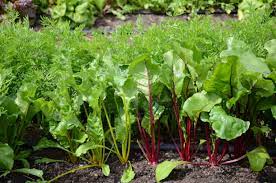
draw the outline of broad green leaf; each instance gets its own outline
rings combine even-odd
[[[270,96],[272,97],[267,97],[260,100],[259,101],[256,106],[256,109],[261,111],[270,110],[276,103],[276,96]]]
[[[114,63],[112,59],[111,54],[108,54],[104,56],[103,59],[105,70],[105,75],[107,83],[109,80],[115,88],[122,87],[127,79],[127,71],[120,69],[119,65]]]
[[[34,81],[34,83],[25,83],[22,85],[17,93],[17,97],[15,101],[16,103],[19,107],[21,112],[26,116],[29,108],[29,106],[31,102],[31,98],[34,97],[36,92],[37,86]]]
[[[129,120],[130,124],[127,124],[126,114],[121,110],[119,114],[121,116],[116,117],[115,120],[115,126],[116,138],[119,142],[123,143],[127,140],[128,136],[126,135],[129,129],[127,129],[131,124],[135,122],[135,117],[131,114],[129,114]]]
[[[120,180],[121,182],[122,183],[127,183],[131,182],[134,178],[135,176],[135,172],[133,170],[132,166],[130,165],[129,164],[128,168],[124,169],[123,174]]]
[[[96,146],[95,142],[91,141],[90,141],[88,142],[87,142],[83,144],[82,144],[77,148],[75,153],[78,158],[80,156],[87,153],[87,151],[92,150],[98,147],[99,146]]]
[[[227,107],[230,108],[244,95],[248,93],[249,91],[241,85],[240,78],[239,79],[240,73],[240,69],[238,64],[237,63],[237,58],[233,58],[229,57],[226,62],[227,63],[220,63],[216,66],[214,71],[210,78],[205,81],[203,86],[205,91],[209,93],[215,93],[222,97],[224,99],[228,99],[227,103]]]
[[[122,97],[123,100],[126,100],[128,106],[130,102],[130,101],[136,97],[137,93],[137,85],[135,81],[131,78],[128,78],[124,83],[122,87],[118,87],[119,92],[118,93],[119,96]]]
[[[218,64],[214,71],[212,76],[204,83],[204,89],[208,92],[214,92],[218,94],[225,99],[229,98],[226,104],[229,109],[236,104],[237,101],[243,96],[253,93],[259,97],[268,97],[274,94],[275,86],[271,80],[267,80],[262,77],[269,75],[271,72],[268,66],[263,59],[255,56],[252,51],[250,51],[244,42],[236,40],[233,38],[228,39],[228,46],[227,50],[223,51],[220,56],[223,58],[223,63]]]
[[[272,71],[275,71],[276,69],[276,39],[273,39],[269,41],[265,44],[264,48],[265,46],[265,48],[268,52],[267,59],[266,57],[266,62],[269,66]]]
[[[129,66],[129,75],[131,75],[136,83],[137,83],[137,87],[139,91],[145,95],[145,96],[149,101],[149,96],[150,92],[152,92],[152,88],[151,87],[153,83],[157,81],[160,69],[158,65],[152,63],[150,59],[146,56],[141,56],[132,62]],[[151,95],[155,95],[152,93],[151,93]]]
[[[61,3],[63,4],[60,4],[56,6],[53,8],[52,9],[51,14],[54,19],[56,19],[64,16],[66,12],[66,3]]]
[[[240,136],[247,131],[250,125],[250,122],[248,121],[243,121],[243,120],[229,115],[225,112],[221,106],[215,106],[211,111],[209,114],[209,120],[208,120],[211,125],[212,128],[215,132],[216,136],[222,139],[228,140],[229,141],[236,138]]]
[[[0,160],[0,167],[5,170],[11,170],[13,168],[14,160],[14,152],[12,148],[7,144],[4,144],[0,143],[0,155],[1,153]]]
[[[107,0],[94,0],[94,2],[97,7],[100,11],[100,13],[103,9],[105,5],[105,1]]]
[[[99,144],[103,141],[104,137],[104,132],[102,124],[101,117],[94,115],[91,113],[90,113],[87,120],[87,128],[86,126],[87,133],[91,139],[92,139],[94,143]]]
[[[185,101],[184,105],[182,107],[182,112],[188,115],[193,121],[197,121],[201,112],[208,112],[217,104],[221,103],[221,98],[217,95],[213,93],[208,93],[205,91],[203,91],[199,93],[196,93]]]
[[[75,11],[72,18],[73,18],[74,22],[79,23],[83,23],[87,21],[88,19],[89,14],[91,16],[92,16],[89,12],[89,6],[90,6],[88,2],[83,2],[85,3],[79,4],[79,5],[75,7]]]
[[[41,170],[35,169],[21,168],[22,169],[18,169],[14,170],[14,172],[26,174],[35,176],[40,178],[43,179],[43,171]]]
[[[0,122],[1,126],[0,131],[0,136],[1,142],[6,143],[10,143],[11,146],[13,146],[12,143],[14,143],[14,139],[16,135],[16,133],[12,133],[14,130],[17,124],[17,120],[18,120],[20,115],[20,111],[17,105],[13,99],[7,96],[0,96]]]
[[[270,133],[271,132],[271,128],[268,127],[268,125],[263,125],[260,127],[255,126],[251,127],[251,129],[253,132],[255,136],[259,135],[259,134],[267,136],[269,132]]]
[[[269,155],[264,147],[261,146],[251,151],[246,154],[249,160],[250,166],[250,168],[254,171],[261,171],[263,168],[265,164],[269,159],[270,161],[270,157]]]
[[[168,161],[166,160],[161,163],[157,165],[155,173],[156,173],[156,181],[159,182],[164,179],[168,177],[169,175],[173,170],[174,169],[178,166],[184,164],[188,163],[184,161]]]
[[[165,109],[165,107],[160,105],[159,104],[155,102],[153,106],[154,121],[157,122],[155,121],[159,120],[163,113]],[[149,114],[148,111],[147,111],[142,120],[141,126],[142,124],[142,126],[146,131],[149,135],[151,135],[150,130],[151,132],[151,127]]]
[[[3,107],[7,114],[11,116],[15,116],[16,119],[17,117],[20,113],[20,109],[19,108],[13,99],[7,96],[0,96],[0,106]]]
[[[75,131],[73,131],[72,136],[72,140],[76,142],[81,144],[85,142],[88,137],[89,136],[85,133],[87,132],[80,131],[76,131],[78,132]],[[77,133],[73,133],[75,132],[76,132]]]
[[[274,118],[275,120],[276,118],[276,106],[275,104],[272,108],[271,106],[271,111]]]
[[[212,75],[209,79],[205,81],[204,86],[204,90],[208,92],[209,93],[216,93],[224,97],[231,97],[231,87],[233,87],[229,84],[231,83],[232,64],[228,63],[219,63],[215,68],[215,69]]]
[[[36,146],[33,147],[35,151],[47,148],[56,148],[64,150],[64,148],[62,146],[55,142],[47,139],[47,137],[46,139],[45,137],[41,139]]]
[[[105,176],[109,176],[110,172],[110,169],[109,165],[105,164],[103,164],[102,167],[102,171]]]
[[[255,0],[244,0],[239,4],[238,9],[238,16],[239,20],[241,20],[248,17],[251,14],[256,11],[260,9],[264,9],[265,8],[264,4],[265,5],[263,1]]]
[[[255,92],[257,93],[255,94],[261,97],[268,97],[272,96],[275,92],[275,87],[274,83],[271,80],[259,79],[256,83],[254,87]]]
[[[41,110],[46,117],[46,118],[51,119],[49,118],[54,118],[54,113],[55,109],[54,102],[52,101],[47,101],[42,98],[40,98],[36,100],[33,103],[34,107]]]
[[[227,49],[223,51],[220,53],[220,57],[223,58],[231,56],[238,56],[238,57],[249,51],[249,47],[245,44],[245,42],[238,40],[233,37],[231,37],[227,39]]]
[[[183,60],[173,53],[173,51],[169,51],[164,54],[164,62],[161,68],[160,77],[161,82],[165,84],[168,88],[169,89],[173,92],[179,97],[181,95],[183,88],[183,84],[185,76],[186,76],[185,71],[185,64]]]
[[[72,129],[74,128],[78,129],[82,128],[83,130],[84,128],[79,120],[75,114],[72,113],[74,112],[69,111],[71,112],[65,113],[61,116],[61,120],[57,125],[55,128],[49,130],[55,136],[67,136],[67,132]]]

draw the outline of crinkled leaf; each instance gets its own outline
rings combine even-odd
[[[11,170],[13,168],[14,160],[14,152],[12,148],[7,144],[4,144],[0,143],[0,155],[1,153],[0,160],[0,167],[5,170]]]
[[[250,168],[254,171],[261,171],[263,168],[266,162],[271,159],[269,155],[264,147],[261,146],[251,151],[246,154],[249,160],[250,166]]]
[[[173,170],[174,169],[178,166],[184,164],[188,163],[184,161],[168,161],[166,160],[161,163],[157,165],[155,173],[157,183],[158,182],[159,182],[164,179],[168,177],[169,175]]]
[[[15,101],[16,103],[19,107],[21,112],[25,115],[27,115],[28,109],[31,102],[31,98],[34,97],[36,92],[37,86],[35,83],[27,82],[29,83],[25,83],[22,85],[17,93],[17,97]]]
[[[208,112],[217,104],[221,103],[221,98],[217,95],[213,93],[208,93],[205,91],[203,91],[199,93],[196,93],[185,101],[184,105],[182,107],[182,112],[186,114],[192,119],[195,121],[198,119],[201,112]]]
[[[92,150],[98,148],[98,146],[96,146],[95,142],[91,141],[90,141],[88,142],[87,142],[83,144],[82,144],[77,148],[75,153],[78,158],[80,156],[87,153],[87,151]]]
[[[216,136],[222,139],[228,140],[229,141],[236,138],[240,136],[247,131],[250,125],[250,122],[248,121],[243,121],[243,120],[229,115],[225,112],[221,106],[215,106],[211,111],[209,114],[209,118],[208,122],[210,123],[212,128],[215,132]]]
[[[91,113],[90,113],[87,120],[87,132],[90,138],[93,139],[94,142],[100,145],[104,138],[104,132],[101,119],[99,116],[94,115]]]
[[[250,129],[253,131],[253,132],[255,136],[259,135],[259,134],[267,136],[270,131],[271,133],[271,128],[268,127],[268,125],[264,125],[260,127],[254,126]]]
[[[263,1],[255,0],[244,0],[239,4],[238,9],[238,17],[240,20],[245,18],[247,17],[254,12],[259,9],[263,9],[265,8],[264,4],[265,5]]]
[[[53,18],[56,19],[64,16],[66,12],[66,3],[61,3],[63,4],[60,4],[56,6],[53,8],[52,9],[51,13]]]
[[[76,115],[71,112],[71,111],[67,113],[63,114],[61,120],[57,125],[56,127],[50,130],[53,135],[56,136],[67,136],[67,132],[72,129],[74,128],[78,129],[83,127]]]

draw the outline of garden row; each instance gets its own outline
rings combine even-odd
[[[275,8],[275,2],[272,0],[212,0],[208,1],[202,0],[128,0],[50,0],[17,0],[13,1],[5,0],[0,0],[0,15],[5,12],[10,8],[17,10],[23,16],[28,16],[32,19],[39,19],[35,16],[39,15],[50,16],[54,19],[71,21],[71,26],[75,26],[80,24],[84,24],[87,26],[93,25],[96,18],[108,14],[112,14],[124,20],[124,14],[136,12],[140,10],[148,10],[152,12],[166,14],[172,16],[176,16],[184,14],[197,13],[201,11],[206,12],[213,13],[218,10],[222,10],[228,14],[238,11],[239,17],[240,18],[247,16],[248,12],[263,9]]]
[[[271,163],[271,159],[265,147],[267,141],[276,141],[270,136],[276,116],[275,80],[276,74],[276,19],[267,13],[260,12],[241,21],[231,20],[214,23],[210,17],[196,17],[190,21],[168,21],[145,29],[140,21],[135,26],[130,24],[123,26],[110,35],[104,35],[100,32],[93,33],[92,37],[85,36],[81,27],[72,31],[68,23],[55,22],[48,19],[43,20],[44,27],[38,33],[29,28],[28,21],[14,23],[16,17],[11,11],[8,18],[0,26],[0,170],[3,176],[12,173],[19,172],[38,176],[42,180],[43,171],[32,169],[28,159],[32,152],[47,148],[57,148],[67,152],[69,162],[84,161],[88,164],[79,168],[101,167],[104,174],[108,176],[110,170],[106,162],[110,155],[115,155],[123,165],[128,162],[132,144],[138,139],[138,143],[145,157],[151,165],[157,165],[161,139],[166,139],[174,143],[181,161],[166,161],[157,167],[157,181],[164,179],[175,166],[185,163],[191,163],[199,145],[204,145],[209,159],[202,166],[216,166],[233,163],[247,157],[253,171],[261,171],[266,163]],[[24,139],[26,128],[37,124],[43,131],[43,137],[32,147]],[[130,165],[122,181],[127,182],[135,176]],[[225,153],[233,153],[232,159],[224,159]],[[170,135],[169,139],[161,136]],[[230,146],[235,149],[229,152]]]

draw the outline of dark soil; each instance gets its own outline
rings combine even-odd
[[[190,15],[183,15],[174,17],[163,15],[154,14],[145,12],[146,13],[138,14],[131,14],[125,15],[125,19],[124,20],[120,19],[113,15],[109,15],[105,16],[102,18],[98,18],[95,23],[94,28],[101,30],[108,33],[112,32],[118,27],[124,24],[129,23],[135,24],[138,19],[140,18],[140,19],[145,26],[149,26],[154,24],[158,24],[163,21],[166,20],[172,19],[185,21],[190,19]],[[212,18],[216,21],[221,20],[233,19],[237,19],[237,15],[217,14],[211,14]]]
[[[245,160],[236,164],[217,166],[219,167],[214,167],[187,165],[180,166],[174,170],[171,174],[164,182],[171,183],[198,183],[202,182],[209,183],[224,183],[228,182],[235,183],[246,183],[265,182],[272,183],[276,181],[276,168],[275,164],[270,166],[265,167],[263,171],[259,173],[253,172],[248,168],[248,162]],[[100,168],[93,168],[77,171],[75,173],[69,174],[59,179],[56,183],[119,183],[123,171],[125,166],[120,164],[120,163],[116,157],[110,157],[108,163],[112,172],[106,178],[102,173]],[[132,183],[155,183],[155,167],[149,165],[140,152],[136,152],[131,154],[130,160],[136,175]],[[60,174],[77,167],[86,165],[86,163],[80,162],[75,164],[67,163],[61,163],[39,164],[35,165],[35,167],[44,171],[44,179],[49,180]],[[169,151],[167,152],[161,152],[160,161],[167,159],[178,159],[178,156],[175,152]],[[18,183],[25,182],[23,175],[14,175],[3,181],[3,182]],[[61,152],[57,152],[52,150],[50,150],[41,153],[46,154],[52,158],[54,157],[59,159],[65,157]],[[200,162],[204,161],[204,157],[196,157],[192,162]]]

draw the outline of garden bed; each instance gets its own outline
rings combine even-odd
[[[238,163],[216,167],[185,165],[180,166],[163,182],[170,183],[197,183],[199,182],[212,183],[241,182],[239,183],[248,182],[253,183],[257,182],[264,183],[262,182],[273,183],[276,179],[276,168],[275,164],[267,167],[260,173],[253,172],[248,166],[247,161],[241,161]],[[83,170],[80,170],[62,177],[54,182],[61,183],[85,183],[89,182],[106,183],[110,183],[119,182],[125,166],[120,163],[116,157],[111,157],[108,162],[112,171],[108,177],[103,175],[101,169],[97,168],[91,168]],[[149,166],[147,161],[144,158],[140,151],[136,151],[131,153],[130,160],[136,174],[133,183],[155,183],[155,167]],[[61,174],[77,167],[88,165],[84,162],[74,163],[63,163],[55,162],[57,163],[41,164],[35,164],[35,168],[43,170],[45,179],[49,180]],[[58,159],[63,159],[67,156],[62,151],[48,150],[35,155]],[[11,183],[24,183],[27,179],[24,175],[14,174],[1,181],[4,182]],[[178,159],[178,154],[173,151],[161,151],[160,160],[162,161],[168,159]],[[195,157],[193,161],[194,162],[198,163],[203,161],[205,157],[201,156],[202,157]]]
[[[96,21],[96,29],[86,35],[81,27],[73,30],[69,23],[58,22],[45,18],[39,31],[30,30],[28,21],[18,22],[17,16],[11,13],[0,26],[0,143],[0,170],[2,182],[54,182],[123,182],[153,182],[157,181],[180,182],[272,182],[276,177],[276,169],[274,160],[276,105],[275,90],[276,70],[276,39],[275,18],[268,12],[261,11],[240,21],[224,15],[210,17],[198,16],[191,18],[183,16],[168,20],[162,15],[143,14],[137,22],[138,15],[126,15],[126,21],[116,20],[112,16]]]

